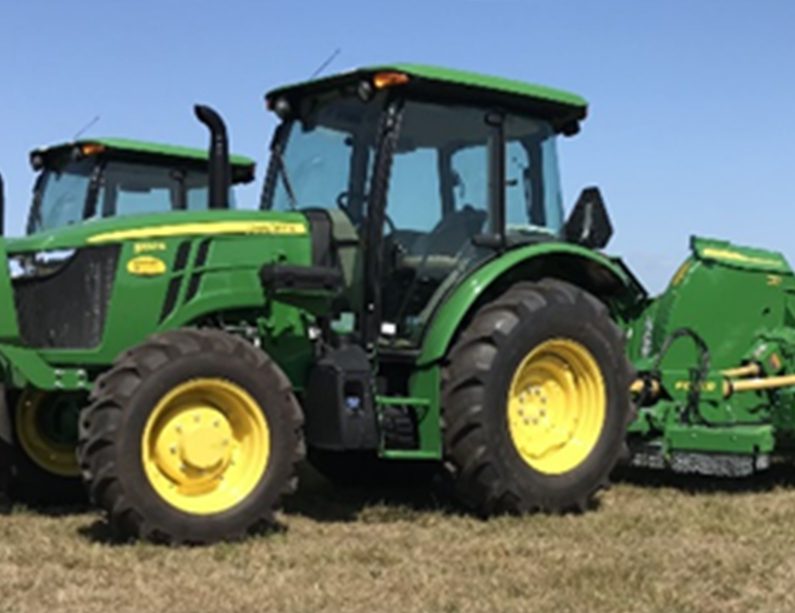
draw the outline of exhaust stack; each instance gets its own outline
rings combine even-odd
[[[228,139],[226,127],[220,115],[209,106],[201,105],[194,105],[194,112],[199,121],[203,123],[210,131],[208,209],[229,209],[230,172]]]

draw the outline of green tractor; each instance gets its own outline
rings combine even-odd
[[[37,246],[45,245],[53,231],[72,225],[104,218],[206,208],[208,184],[207,151],[169,145],[122,139],[99,138],[79,141],[34,150],[30,154],[31,167],[37,172],[25,232]],[[85,391],[51,391],[26,386],[20,389],[7,389],[6,402],[13,414],[14,434],[6,433],[6,438],[14,441],[12,465],[14,496],[30,502],[62,502],[81,498],[84,492],[74,451],[77,440],[77,415],[88,399]],[[35,258],[48,250],[38,248],[26,257],[11,258],[9,270],[13,285],[22,287],[30,272],[39,276],[45,271]],[[254,179],[255,162],[242,156],[230,156],[231,185],[247,183]],[[39,310],[34,297],[32,304],[17,303],[34,326],[38,317],[47,326],[47,315]],[[234,193],[230,191],[229,205],[234,206]],[[49,253],[56,259],[64,254]]]
[[[396,65],[368,68],[275,89],[265,99],[279,118],[258,211],[230,211],[228,145],[224,123],[211,108],[196,107],[197,117],[210,129],[209,188],[205,209],[91,220],[3,243],[0,278],[0,348],[7,402],[0,428],[6,449],[15,450],[14,423],[28,418],[27,407],[11,410],[19,394],[90,395],[78,418],[78,457],[82,479],[118,536],[174,543],[205,543],[240,537],[272,524],[280,499],[296,489],[296,465],[304,456],[335,481],[348,482],[384,469],[397,476],[429,463],[444,471],[460,500],[481,515],[586,509],[622,456],[639,465],[733,475],[763,469],[772,449],[783,449],[792,426],[784,376],[794,355],[788,343],[792,274],[779,255],[701,239],[663,297],[652,300],[621,260],[602,254],[613,230],[597,189],[585,189],[564,220],[555,146],[557,138],[577,133],[587,104],[577,95],[509,80],[425,66]],[[22,263],[25,275],[12,277],[7,271]],[[75,414],[53,412],[68,422]]]
[[[37,173],[26,228],[26,234],[37,234],[84,221],[113,217],[173,211],[206,210],[208,184],[207,151],[179,146],[117,138],[99,138],[82,140],[34,150],[30,153],[31,166]],[[248,183],[254,180],[255,162],[245,157],[236,155],[230,157],[231,185]],[[234,198],[232,194],[230,206],[234,207]]]

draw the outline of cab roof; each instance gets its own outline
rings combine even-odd
[[[146,158],[156,163],[160,161],[168,161],[173,162],[179,160],[190,162],[207,162],[209,158],[207,149],[193,148],[161,143],[120,138],[111,138],[101,137],[73,141],[35,149],[30,152],[31,163],[36,167],[36,158],[43,159],[78,147],[89,146],[100,146],[93,154],[115,155],[119,157]],[[252,180],[254,175],[255,161],[247,157],[240,155],[230,154],[230,164],[235,182]]]
[[[572,133],[577,131],[579,121],[585,118],[587,111],[587,101],[579,95],[562,90],[512,79],[429,65],[395,63],[361,68],[317,79],[276,88],[266,94],[266,99],[272,107],[276,99],[282,96],[289,98],[340,87],[363,80],[372,80],[379,73],[396,72],[408,76],[406,82],[395,86],[419,93],[442,98],[465,99],[480,103],[506,106],[517,112],[538,116],[548,119],[563,132]]]

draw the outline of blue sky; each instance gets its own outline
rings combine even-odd
[[[557,1],[514,0],[292,1],[279,2],[142,0],[131,2],[5,0],[0,21],[0,144],[0,169],[6,180],[8,230],[21,232],[32,177],[26,153],[36,145],[69,139],[97,114],[102,118],[89,135],[128,136],[204,147],[207,135],[190,114],[193,102],[208,102],[222,111],[229,125],[234,149],[260,161],[257,184],[239,195],[239,200],[255,203],[273,120],[264,110],[263,93],[278,83],[304,79],[337,47],[342,50],[329,70],[397,60],[448,65],[561,87],[582,94],[591,104],[583,132],[559,146],[565,201],[570,207],[582,186],[600,185],[616,230],[609,251],[621,254],[651,290],[660,290],[686,253],[689,236],[694,233],[777,249],[795,262],[795,113],[795,2],[718,0],[652,2],[643,0]]]

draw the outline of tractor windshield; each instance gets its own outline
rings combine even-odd
[[[299,118],[287,121],[278,128],[273,145],[271,163],[263,191],[262,208],[285,211],[300,208],[338,208],[344,211],[357,226],[364,219],[369,175],[373,164],[377,125],[382,107],[380,96],[366,103],[355,96],[334,98],[322,104],[312,104]]]
[[[34,189],[34,200],[28,223],[28,234],[40,231],[73,224],[82,220],[84,215],[94,164],[92,160],[87,159],[70,163],[60,168],[56,167],[44,170],[37,178]]]
[[[27,230],[28,234],[45,231],[91,219],[183,210],[202,210],[207,208],[207,191],[208,179],[206,170],[187,167],[181,164],[154,164],[87,157],[79,160],[70,160],[62,164],[48,164],[37,178]],[[230,189],[230,204],[234,209],[234,193]]]

